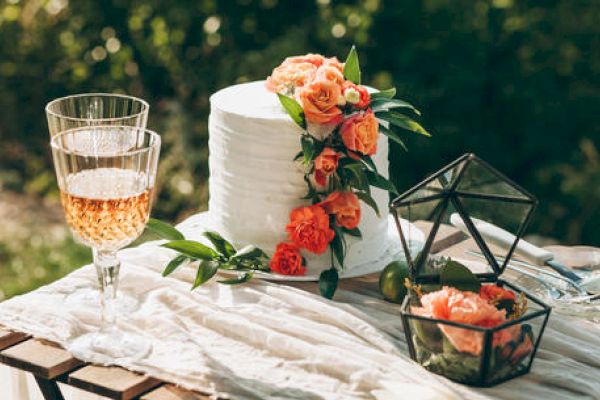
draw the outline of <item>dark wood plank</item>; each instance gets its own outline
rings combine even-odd
[[[3,350],[7,348],[25,340],[29,338],[29,335],[25,334],[26,333],[12,331],[3,327],[0,327],[0,350]]]
[[[140,400],[207,400],[215,398],[208,395],[190,391],[183,389],[171,384],[166,384],[142,396]]]
[[[71,354],[54,343],[47,341],[36,339],[30,339],[6,349],[0,352],[0,362],[6,364],[15,368],[23,370],[45,379],[53,379],[77,368],[85,364],[81,361],[76,359]]]
[[[113,399],[120,400],[127,400],[139,396],[161,384],[159,380],[136,373],[127,370],[119,367],[108,367],[88,365],[68,375],[67,383],[75,387]]]

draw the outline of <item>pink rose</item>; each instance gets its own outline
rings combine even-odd
[[[322,55],[311,53],[305,54],[307,55],[287,57],[282,64],[306,63],[310,63],[319,68],[327,60]]]
[[[302,87],[311,82],[316,76],[317,67],[311,63],[305,62],[301,63],[293,63],[283,64],[273,70],[271,76],[267,77],[266,86],[269,91],[277,93],[288,92],[293,92],[294,89]]]
[[[316,79],[321,80],[325,80],[333,82],[340,86],[344,85],[344,78],[342,73],[336,68],[332,66],[328,65],[323,65],[317,69],[316,75]]]
[[[452,287],[445,286],[440,290],[426,294],[421,297],[422,307],[412,308],[415,314],[443,320],[484,327],[495,327],[506,321],[506,310],[499,310],[476,293],[466,291],[464,292]],[[484,345],[483,340],[484,336],[482,332],[440,324],[437,325],[450,342],[458,351],[476,355],[480,354]],[[494,336],[494,346],[500,346],[513,339],[514,332],[503,329]]]

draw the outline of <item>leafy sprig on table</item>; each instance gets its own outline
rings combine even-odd
[[[375,164],[370,156],[355,153],[351,154],[343,143],[338,126],[332,134],[321,140],[310,134],[307,130],[308,125],[302,107],[294,97],[279,93],[278,97],[282,105],[294,122],[304,130],[301,139],[301,151],[295,156],[295,161],[300,161],[307,169],[304,179],[308,187],[308,192],[304,198],[315,204],[321,201],[330,193],[337,191],[351,191],[379,215],[379,210],[376,202],[372,196],[371,187],[376,187],[397,194],[395,186],[378,172]],[[407,131],[429,136],[431,135],[412,117],[420,116],[420,112],[412,105],[400,99],[395,99],[396,89],[392,88],[370,94],[371,100],[369,107],[373,112],[379,123],[380,132],[407,150],[399,131]],[[336,289],[339,277],[333,261],[334,256],[339,266],[343,268],[347,248],[346,235],[362,238],[362,234],[358,228],[351,230],[339,227],[332,221],[330,225],[335,232],[335,237],[330,243],[332,254],[332,264],[330,269],[322,273],[319,280],[321,294],[328,298],[332,297]],[[336,152],[343,155],[335,172],[329,179],[329,185],[325,192],[317,190],[309,178],[314,172],[314,162],[325,147],[331,148]],[[343,73],[345,79],[359,85],[361,84],[361,73],[359,60],[355,45],[350,51],[344,64]],[[349,117],[357,112],[348,104],[342,108],[345,116]]]
[[[232,285],[244,283],[251,279],[255,270],[269,271],[268,258],[267,254],[259,248],[249,245],[238,250],[218,233],[213,231],[204,231],[203,236],[211,242],[212,248],[197,241],[185,239],[184,235],[174,227],[167,223],[150,217],[146,227],[163,239],[169,240],[161,246],[180,253],[168,263],[163,272],[163,276],[167,276],[174,272],[178,267],[187,262],[199,261],[196,277],[192,286],[192,290],[213,278],[219,269],[231,271],[237,271],[242,272],[239,276],[227,279],[218,280],[219,283]]]

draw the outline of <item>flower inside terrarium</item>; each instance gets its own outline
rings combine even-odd
[[[412,357],[429,370],[459,382],[479,386],[488,386],[527,372],[530,367],[535,348],[541,335],[549,310],[542,304],[531,298],[517,288],[500,281],[493,283],[481,283],[467,268],[449,259],[441,272],[442,283],[437,285],[419,285],[407,282],[411,294],[403,306],[403,319]]]

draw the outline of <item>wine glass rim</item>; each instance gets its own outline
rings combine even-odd
[[[148,113],[150,106],[148,102],[138,97],[123,94],[113,93],[93,92],[95,93],[82,93],[65,96],[54,99],[47,103],[45,107],[46,113],[55,117],[68,120],[81,122],[90,121],[100,122],[107,121],[115,121],[136,118],[145,113]],[[52,106],[63,101],[73,98],[90,97],[103,97],[114,97],[128,99],[136,101],[142,104],[142,110],[134,114],[122,117],[92,118],[74,117],[68,116],[50,109]]]
[[[160,148],[161,142],[161,138],[159,134],[149,129],[139,127],[122,125],[99,125],[95,126],[88,126],[69,129],[61,132],[51,138],[50,143],[51,148],[68,155],[82,156],[86,157],[95,156],[103,156],[114,157],[131,156],[146,152]],[[93,154],[76,150],[69,150],[59,144],[59,138],[78,131],[87,131],[91,129],[110,130],[119,129],[123,129],[141,131],[153,139],[151,143],[141,148],[133,150],[113,152],[109,154]]]

